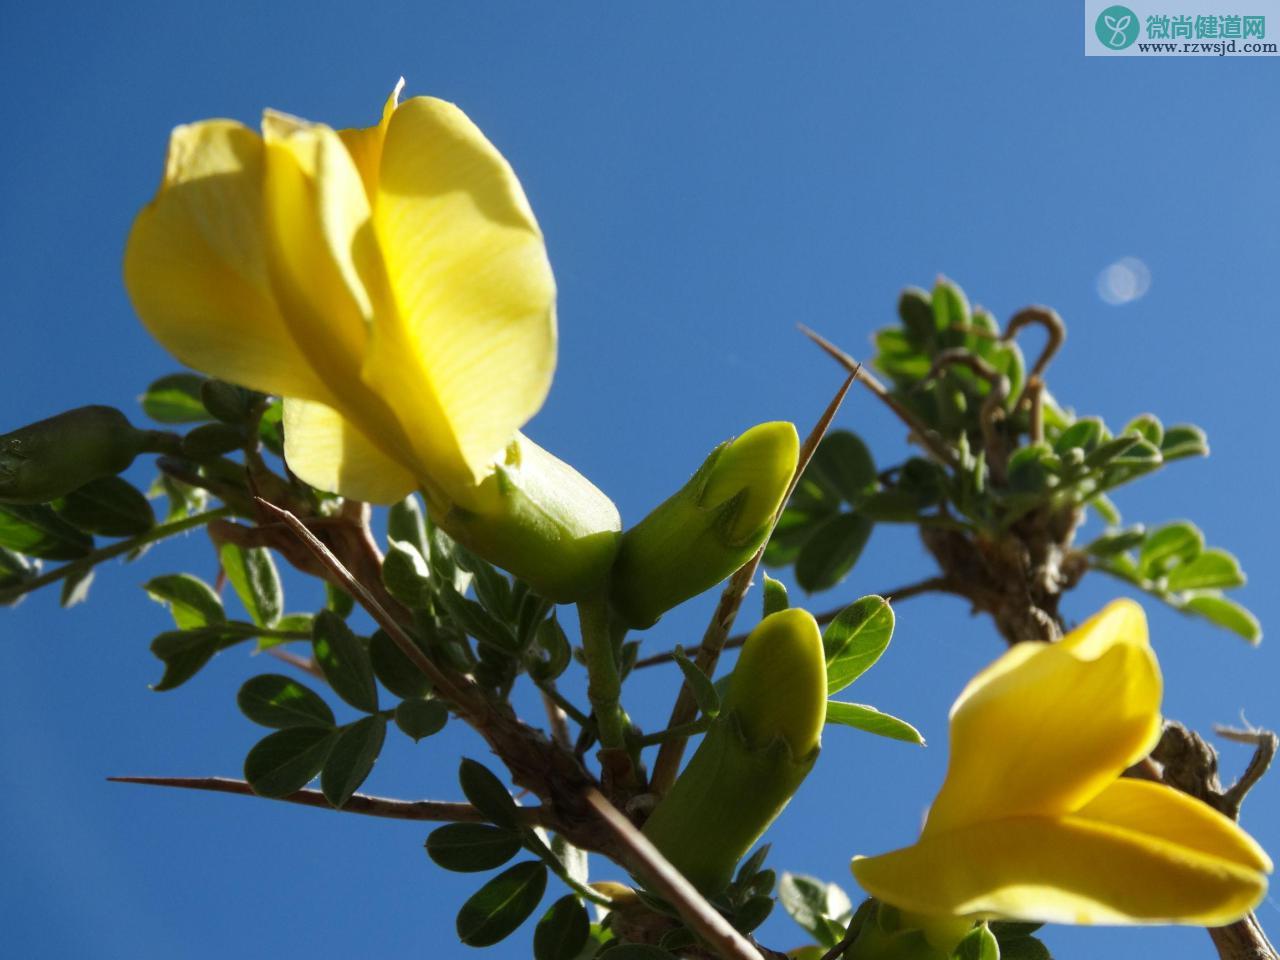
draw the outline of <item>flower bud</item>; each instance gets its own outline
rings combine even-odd
[[[108,406],[85,406],[68,411],[19,429],[0,437],[0,503],[39,504],[58,498],[98,478],[115,475],[128,468],[143,447],[147,436],[146,432],[135,429],[120,411]]]
[[[772,520],[785,495],[798,463],[799,441],[794,425],[784,422],[770,422],[755,426],[736,439],[715,449],[687,484],[623,535],[611,582],[611,601],[619,616],[634,628],[651,627],[663,613],[725,579],[749,560],[769,534]]]
[[[644,834],[694,885],[710,896],[727,886],[736,866],[783,809],[815,763],[825,716],[827,683],[824,650],[818,624],[808,612],[791,608],[768,616],[750,633],[734,671],[722,708],[690,761],[644,825]]]
[[[526,581],[540,596],[557,603],[574,602],[602,592],[619,544],[620,518],[613,501],[575,470],[522,435],[517,435],[496,471],[482,482],[470,507],[432,505],[432,519],[455,540],[479,556]]]

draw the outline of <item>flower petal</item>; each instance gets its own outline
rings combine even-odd
[[[328,395],[325,387],[305,363],[274,299],[263,244],[263,145],[256,133],[229,120],[211,120],[176,128],[171,136],[164,179],[156,197],[137,216],[127,244],[124,263],[125,283],[137,313],[153,336],[187,365],[230,381],[268,392],[319,399]]]
[[[859,883],[871,894],[901,908],[927,914],[1003,918],[1028,921],[1079,924],[1129,924],[1174,923],[1214,926],[1234,922],[1255,906],[1264,896],[1267,882],[1262,872],[1159,838],[1089,820],[1070,818],[1019,818],[975,824],[924,836],[916,845],[876,857],[855,859],[851,867]]]
[[[1160,730],[1159,708],[1162,686],[1158,665],[1142,630],[1138,643],[1132,613],[1114,604],[1086,625],[1085,639],[1054,644],[1024,643],[1016,646],[975,678],[957,701],[951,716],[951,752],[947,776],[925,826],[925,834],[979,821],[1021,816],[1057,816],[1077,810],[1152,748]]]
[[[354,427],[331,408],[319,403],[286,398],[284,406],[285,459],[290,469],[305,482],[318,489],[339,494],[348,498],[376,504],[391,504],[401,500],[418,487],[413,474],[385,456]]]
[[[518,428],[540,408],[549,387],[555,360],[554,284],[543,239],[519,183],[507,162],[455,105],[421,96],[402,103],[391,117],[383,147],[374,220],[396,309],[376,312],[364,375],[400,411],[413,411],[420,426],[410,431],[422,463],[429,465],[430,477],[446,487],[464,491],[485,477]]]
[[[400,78],[384,105],[380,122],[372,127],[342,129],[337,132],[352,158],[359,172],[371,202],[376,195],[378,176],[384,139],[391,117],[398,105],[399,96],[405,84],[404,78]]]
[[[1072,815],[1073,819],[1087,820],[1138,833],[1250,869],[1268,873],[1274,868],[1270,858],[1257,842],[1236,823],[1205,803],[1164,784],[1121,778]]]

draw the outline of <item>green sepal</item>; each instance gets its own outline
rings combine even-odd
[[[0,437],[0,503],[39,504],[61,497],[96,479],[116,475],[129,467],[146,444],[147,433],[133,427],[122,412],[107,406],[83,406],[26,426]]]
[[[728,886],[736,866],[785,807],[815,763],[820,749],[815,747],[806,757],[796,758],[781,736],[762,747],[752,749],[742,731],[736,712],[721,715],[712,724],[693,757],[644,825],[643,832],[680,872],[705,894],[715,894]]]
[[[617,551],[621,522],[615,505],[607,496],[567,464],[520,435],[509,447],[504,461],[481,485],[474,507],[432,505],[431,518],[460,545],[529,584],[540,596],[558,603],[575,602],[601,592]]]

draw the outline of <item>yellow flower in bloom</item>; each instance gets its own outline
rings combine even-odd
[[[1272,862],[1258,844],[1231,820],[1201,802],[1164,785],[1121,777],[1122,771],[1147,755],[1160,735],[1161,678],[1140,605],[1118,600],[1056,644],[1027,642],[1016,646],[970,681],[951,711],[951,752],[948,773],[917,844],[877,857],[855,859],[851,867],[859,883],[875,897],[912,913],[936,917],[1002,918],[1075,924],[1185,923],[1215,927],[1241,918],[1263,898]]]
[[[134,224],[125,255],[125,280],[135,307],[150,332],[183,362],[226,380],[285,397],[286,458],[292,471],[317,488],[374,503],[392,503],[421,488],[436,519],[470,546],[526,536],[556,549],[586,540],[593,561],[611,552],[619,523],[612,503],[578,474],[516,432],[541,406],[551,383],[556,353],[555,286],[540,229],[510,165],[455,105],[422,96],[398,103],[399,85],[376,127],[338,131],[268,110],[260,135],[231,120],[209,120],[177,128],[172,135],[161,189]],[[530,568],[573,567],[572,559],[521,555]],[[488,557],[523,575],[522,558]],[[512,490],[531,494],[512,509]],[[507,529],[513,510],[521,513],[514,531]]]

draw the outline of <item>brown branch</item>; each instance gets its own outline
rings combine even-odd
[[[953,451],[937,433],[922,422],[907,408],[871,373],[851,356],[806,326],[800,324],[800,330],[839,363],[880,400],[909,428],[911,437],[915,438],[925,450],[946,466],[958,470],[959,464]]]
[[[334,808],[319,790],[304,789],[281,798],[265,798],[254,792],[247,781],[223,777],[107,777],[110,782],[148,785],[208,791],[266,799],[277,799],[284,802],[339,812],[391,819],[433,822],[488,822],[476,808],[467,803],[434,801],[409,801],[355,793],[342,808]],[[520,808],[520,816],[532,825],[546,825],[548,813],[540,807]]]
[[[1034,381],[1042,381],[1044,371],[1065,341],[1066,333],[1065,325],[1056,311],[1044,306],[1030,306],[1021,310],[1011,318],[1001,339],[1005,341],[1011,341],[1022,328],[1035,323],[1045,328],[1047,335],[1046,344],[1029,373],[1013,409],[1018,410],[1028,398],[1028,388]]]
[[[833,397],[810,432],[800,450],[796,470],[773,518],[762,545],[752,558],[729,579],[702,639],[695,663],[707,677],[713,676],[716,664],[757,569],[763,557],[765,546],[788,501],[857,376],[857,364]],[[661,797],[675,780],[687,741],[687,737],[674,737],[662,743],[655,761],[650,790]],[[693,721],[697,714],[697,703],[687,679],[681,686],[666,729],[682,727]]]
[[[930,592],[957,592],[949,579],[942,577],[934,577],[878,594],[891,601],[907,599]],[[639,659],[634,665],[634,669],[651,667],[675,661],[674,649]],[[835,619],[848,605],[816,614],[815,618],[820,625],[825,625]],[[745,643],[747,633],[742,633],[731,637],[723,644],[722,650],[740,647]],[[684,650],[687,655],[697,655],[701,647]]]
[[[655,892],[670,903],[689,927],[709,944],[724,960],[763,960],[760,952],[722,916],[624,815],[597,789],[587,791],[586,802],[599,816],[626,855],[627,865]]]

